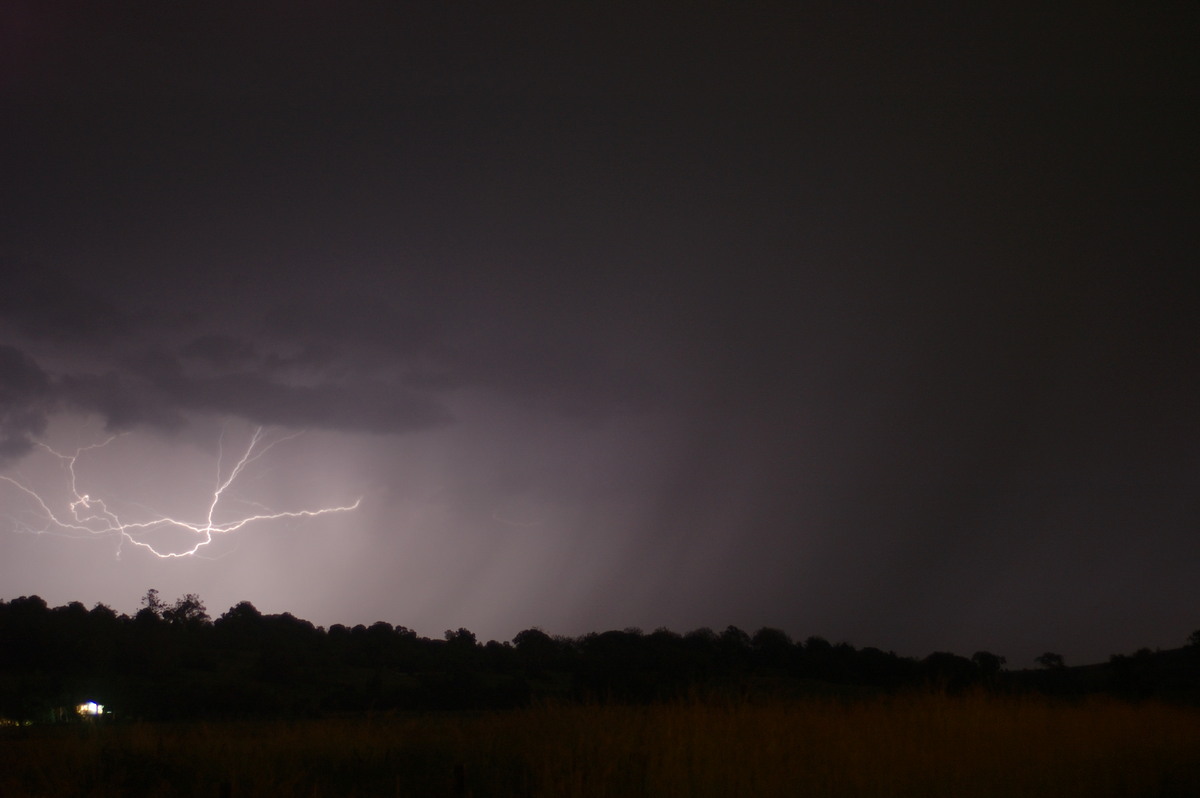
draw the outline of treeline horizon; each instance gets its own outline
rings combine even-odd
[[[921,659],[813,636],[799,642],[777,628],[763,627],[752,633],[731,625],[719,633],[707,627],[681,633],[663,628],[647,633],[635,628],[589,633],[576,637],[549,634],[534,626],[508,640],[482,643],[466,628],[447,630],[442,639],[422,637],[412,630],[381,621],[368,625],[318,627],[287,612],[265,615],[243,600],[213,620],[198,595],[188,593],[168,604],[151,588],[134,615],[120,614],[100,602],[90,610],[78,601],[52,608],[37,595],[0,601],[0,721],[20,722],[62,719],[88,700],[105,705],[117,718],[153,720],[282,716],[302,717],[380,711],[499,709],[523,706],[537,700],[656,702],[714,693],[746,698],[798,695],[856,696],[916,689],[947,691],[1036,692],[1069,697],[1103,693],[1130,699],[1155,698],[1200,705],[1200,630],[1192,634],[1182,648],[1111,656],[1107,663],[1068,667],[1061,656],[1050,651],[1036,658],[1038,669],[1008,670],[1005,657],[983,650],[968,656],[936,651]]]

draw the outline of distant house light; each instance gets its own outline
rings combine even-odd
[[[76,708],[77,713],[81,716],[95,716],[102,715],[104,710],[104,706],[93,701],[90,701],[85,703],[79,704]]]

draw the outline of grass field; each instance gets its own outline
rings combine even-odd
[[[288,796],[732,796],[1055,796],[1200,796],[1200,710],[1147,702],[1135,704],[1099,699],[1070,703],[1043,699],[927,694],[851,701],[803,699],[776,702],[704,700],[641,707],[557,704],[499,713],[410,715],[280,722],[76,725],[0,729],[0,796],[194,796],[238,798]]]

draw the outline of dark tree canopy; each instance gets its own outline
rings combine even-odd
[[[511,642],[481,642],[466,628],[447,630],[441,639],[429,639],[387,621],[326,630],[288,613],[264,615],[248,601],[239,602],[211,622],[200,596],[188,593],[169,604],[151,589],[132,618],[99,604],[89,610],[78,601],[52,609],[37,595],[0,602],[0,718],[45,719],[87,700],[111,706],[121,717],[155,719],[202,717],[289,716],[354,711],[495,708],[523,705],[539,696],[607,701],[659,701],[711,691],[740,696],[764,690],[854,695],[916,687],[954,692],[972,688],[1006,691],[1022,689],[1074,694],[1084,690],[1107,690],[1123,696],[1192,695],[1200,692],[1200,646],[1194,644],[1169,653],[1143,649],[1130,656],[1115,656],[1100,670],[1067,668],[1061,656],[1048,652],[1037,658],[1041,671],[1006,671],[1004,657],[982,650],[969,658],[938,651],[919,661],[869,647],[860,649],[812,635],[801,645],[781,630],[764,626],[752,635],[732,625],[719,634],[705,627],[682,634],[663,628],[648,634],[633,628],[590,633],[576,638],[553,636],[536,627],[519,632]]]

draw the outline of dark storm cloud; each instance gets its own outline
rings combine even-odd
[[[67,374],[59,379],[57,389],[66,405],[86,413],[96,413],[103,419],[107,428],[113,431],[125,431],[140,427],[148,427],[169,430],[181,428],[187,422],[179,408],[151,384],[146,381],[132,378],[126,373],[109,371],[102,374]]]
[[[3,348],[3,449],[7,455],[21,455],[44,429],[48,412],[56,405],[99,414],[110,429],[126,430],[142,426],[173,430],[185,424],[187,413],[226,414],[264,424],[392,433],[444,424],[451,418],[436,396],[413,387],[413,377],[404,382],[373,377],[370,372],[380,359],[359,354],[368,344],[393,345],[404,337],[401,327],[390,337],[383,332],[390,309],[378,303],[370,308],[381,322],[367,322],[361,308],[341,318],[309,308],[305,331],[275,327],[267,342],[223,333],[208,333],[186,339],[173,355],[160,344],[186,332],[187,318],[161,319],[139,310],[137,294],[128,297],[129,308],[118,307],[98,285],[93,293],[80,290],[67,280],[27,274],[17,281],[20,291],[4,294],[0,318],[9,322],[12,338],[69,345],[66,349],[37,345],[53,363],[43,366],[32,356],[12,347]]]
[[[76,408],[100,414],[110,428],[123,430],[142,425],[170,429],[184,425],[187,414],[195,413],[242,418],[264,425],[383,433],[401,433],[446,424],[452,417],[436,398],[394,385],[357,376],[349,380],[321,381],[310,384],[287,384],[260,372],[235,370],[203,375],[187,374],[179,358],[161,351],[150,351],[125,361],[123,370],[99,374],[71,374],[60,377],[56,388],[63,401]]]
[[[23,352],[8,346],[0,345],[0,463],[25,454],[33,445],[33,439],[45,430],[49,413],[52,408],[50,380],[37,364]]]
[[[183,95],[198,98],[253,96],[279,99],[433,95],[469,92],[479,95],[570,94],[582,89],[607,95],[674,96],[686,91],[707,96],[794,93],[860,98],[941,96],[1167,93],[1179,74],[1195,75],[1187,36],[1165,34],[1194,28],[1187,4],[1090,9],[1084,25],[1074,7],[1044,8],[1033,23],[1023,8],[994,4],[942,10],[885,7],[847,10],[837,3],[707,5],[703,8],[537,3],[516,5],[485,15],[472,6],[441,7],[399,3],[263,3],[248,7],[158,5],[116,20],[110,8],[86,5],[57,12],[19,0],[5,5],[3,88],[19,92],[67,92],[74,96],[134,95],[140,103]]]
[[[417,281],[381,275],[377,278],[379,295],[341,290],[317,299],[284,303],[267,312],[265,329],[275,339],[299,350],[294,354],[273,353],[263,365],[282,374],[312,368],[331,374],[387,370],[399,384],[415,391],[445,392],[472,389],[504,396],[554,414],[597,419],[647,403],[653,390],[653,381],[629,350],[639,342],[624,337],[623,318],[612,297],[621,290],[616,273],[588,296],[540,269],[516,270],[501,280],[478,269]]]
[[[270,359],[278,367],[310,365],[336,371],[340,369],[368,368],[382,360],[416,369],[438,353],[444,320],[438,317],[449,312],[437,309],[438,303],[452,304],[454,296],[435,297],[383,272],[371,279],[369,289],[353,291],[336,282],[312,296],[288,296],[265,311],[262,327],[264,334],[281,343],[289,352],[273,352]]]
[[[0,292],[0,320],[8,322],[20,334],[37,339],[47,339],[67,343],[107,341],[117,336],[130,333],[140,326],[140,321],[135,315],[113,303],[104,288],[102,280],[95,280],[85,274],[71,274],[47,265],[10,257],[3,260],[5,280],[4,290]]]
[[[45,428],[47,412],[56,404],[99,414],[109,428],[126,430],[140,426],[174,429],[184,424],[187,413],[227,414],[267,424],[396,433],[446,423],[450,417],[437,398],[407,385],[371,377],[370,370],[380,359],[367,350],[413,350],[411,329],[397,323],[402,313],[383,302],[366,299],[352,307],[314,306],[295,312],[282,305],[265,327],[271,338],[256,342],[252,327],[240,335],[213,333],[187,336],[190,330],[201,329],[217,298],[202,294],[184,306],[126,279],[103,278],[83,272],[70,276],[55,269],[22,264],[10,272],[9,289],[0,294],[0,322],[6,322],[10,339],[28,341],[40,355],[5,346],[3,396],[4,452],[21,455]],[[174,355],[163,344],[185,336]],[[167,314],[163,309],[174,305],[181,309]]]
[[[608,291],[594,293],[594,307],[584,307],[579,289],[556,290],[548,276],[537,272],[518,273],[502,281],[460,269],[448,276],[414,282],[382,274],[373,292],[333,285],[323,290],[300,287],[268,297],[243,320],[238,309],[254,306],[207,291],[179,298],[163,297],[126,278],[84,282],[91,291],[76,290],[79,279],[53,281],[46,273],[26,274],[18,281],[28,303],[8,302],[2,310],[19,338],[72,344],[46,350],[48,372],[43,392],[70,407],[99,414],[110,428],[127,430],[141,425],[171,430],[184,424],[188,413],[227,414],[265,424],[390,433],[424,429],[453,421],[442,400],[452,392],[468,389],[487,392],[552,414],[596,420],[646,404],[655,390],[646,365],[629,359],[624,344]],[[211,309],[227,304],[234,325],[221,332],[193,332],[214,326]]]
[[[157,353],[143,359],[135,368],[135,372],[163,396],[166,402],[180,409],[236,416],[263,424],[383,433],[402,433],[444,424],[451,419],[449,412],[435,399],[404,388],[358,377],[348,382],[325,382],[312,385],[288,385],[257,373],[234,372],[212,377],[192,377],[185,374],[176,359]]]
[[[202,415],[383,435],[327,436],[367,463],[397,501],[364,523],[380,585],[364,587],[362,562],[329,579],[324,622],[370,621],[417,606],[462,607],[470,592],[517,631],[560,603],[563,623],[709,625],[764,623],[924,653],[953,643],[1032,646],[1030,629],[1103,616],[1056,605],[1123,607],[1139,581],[1173,585],[1181,600],[1142,599],[1150,617],[1179,619],[1196,603],[1186,556],[1195,534],[1198,318],[1186,283],[1196,260],[1195,60],[1187,15],[1162,6],[1039,13],[987,5],[942,13],[810,3],[659,8],[552,4],[481,16],[467,8],[388,3],[149,4],[137,18],[118,18],[98,3],[70,15],[22,2],[5,31],[2,251],[18,253],[0,294],[2,445],[19,456],[56,408],[99,414],[114,429],[174,429]],[[1091,653],[1147,643],[1151,619],[1135,631],[1089,633]],[[494,507],[530,506],[531,526],[496,526]],[[465,559],[473,564],[445,603],[423,578],[454,581]],[[278,593],[281,610],[312,595],[308,578]]]
[[[210,334],[193,339],[180,348],[179,353],[182,358],[199,361],[221,370],[243,367],[258,361],[258,355],[253,342],[232,336],[220,334]]]

